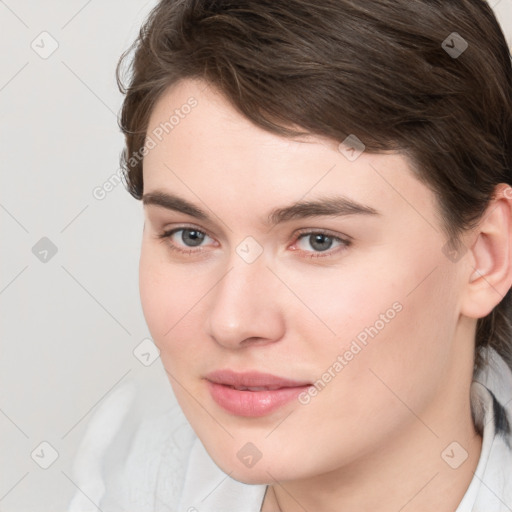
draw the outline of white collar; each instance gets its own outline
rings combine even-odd
[[[265,493],[266,485],[254,485],[244,484],[233,479],[219,469],[207,453],[201,442],[197,439],[190,453],[183,491],[180,502],[179,512],[226,512],[230,511],[243,512],[259,512]]]

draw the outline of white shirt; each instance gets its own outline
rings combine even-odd
[[[75,460],[73,480],[79,489],[70,504],[68,512],[97,512],[97,507],[103,512],[260,512],[266,486],[243,484],[229,477],[216,466],[193,431],[170,393],[160,393],[162,404],[148,413],[147,403],[155,401],[154,389],[145,393],[135,392],[136,386],[132,383],[121,387],[107,397],[90,422]],[[477,430],[483,434],[482,450],[474,476],[462,500],[454,512],[512,512],[512,372],[501,357],[492,349],[488,349],[489,363],[475,378],[471,386],[471,405]]]

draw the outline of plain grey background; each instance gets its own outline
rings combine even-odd
[[[118,181],[118,158],[124,142],[116,124],[122,98],[116,87],[114,71],[119,56],[129,46],[156,0],[45,0],[0,0],[0,42],[3,48],[0,75],[0,220],[2,225],[0,291],[1,322],[0,347],[0,511],[5,512],[64,510],[75,489],[70,464],[94,410],[120,383],[131,380],[138,386],[158,386],[164,396],[170,389],[159,359],[148,355],[149,334],[141,310],[138,292],[138,264],[143,210]],[[512,45],[512,0],[491,1]]]

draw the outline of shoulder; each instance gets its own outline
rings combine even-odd
[[[83,512],[90,511],[116,512],[137,510],[141,512],[174,511],[179,500],[189,454],[196,437],[172,394],[169,385],[141,384],[130,380],[112,391],[97,408],[90,420],[75,457],[73,467],[73,478],[77,489],[67,512]]]

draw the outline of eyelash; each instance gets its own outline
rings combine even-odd
[[[325,251],[302,251],[299,249],[293,249],[306,254],[303,258],[311,258],[309,259],[334,256],[339,252],[349,247],[353,242],[349,239],[338,236],[327,230],[319,229],[314,230],[310,229],[302,229],[304,230],[299,230],[294,239],[293,245],[297,243],[303,238],[313,235],[318,235],[318,234],[327,236],[336,242],[340,243],[339,247],[333,250],[329,249]],[[193,226],[181,226],[179,227],[164,231],[156,236],[157,238],[163,241],[168,241],[175,233],[187,230],[196,231],[213,239],[208,233]],[[197,254],[205,251],[199,249],[197,250],[192,248],[188,250],[180,248],[169,241],[168,246],[171,250],[187,255]]]

